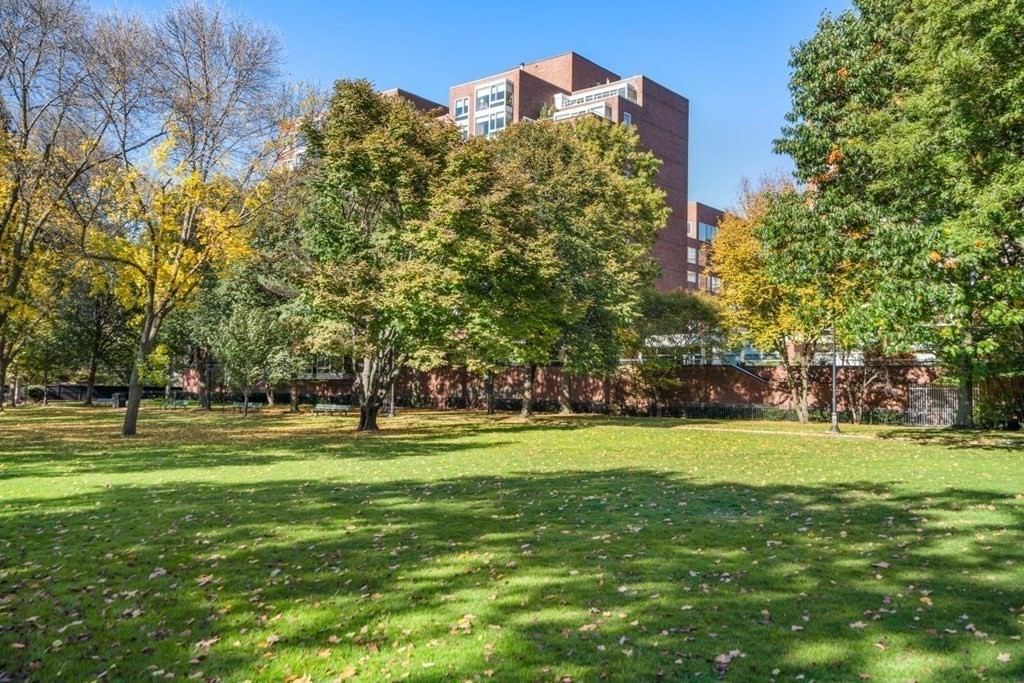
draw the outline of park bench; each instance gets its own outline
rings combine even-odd
[[[319,414],[334,415],[343,414],[347,415],[351,409],[351,405],[331,404],[316,404],[311,412],[314,414]]]
[[[189,407],[189,402],[186,400],[179,400],[174,399],[165,401],[164,405],[164,409],[187,408]]]
[[[245,409],[245,402],[241,401],[237,401],[233,403],[233,410],[237,412],[243,412]],[[248,405],[248,411],[253,412],[258,412],[260,408],[260,404],[250,402]]]
[[[93,400],[93,404],[97,407],[113,407],[113,398],[100,398]]]

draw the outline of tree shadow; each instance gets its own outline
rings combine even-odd
[[[42,501],[33,496],[3,501],[0,518],[0,680],[91,679],[149,680],[155,670],[206,680],[285,680],[289,675],[327,681],[353,672],[359,679],[498,680],[748,680],[787,679],[846,681],[870,674],[876,680],[977,680],[1018,680],[1021,676],[1020,615],[1022,505],[1009,493],[965,488],[918,494],[897,483],[863,482],[798,486],[699,481],[643,469],[604,470],[357,482],[310,474],[309,478],[235,483],[183,481],[109,486]],[[996,661],[1000,652],[1013,653],[1010,663]]]
[[[1009,452],[1024,451],[1024,434],[1009,432],[999,432],[976,430],[959,430],[948,428],[902,428],[879,433],[879,438],[893,440],[909,441],[919,445],[936,445],[959,450],[976,450],[996,452]]]

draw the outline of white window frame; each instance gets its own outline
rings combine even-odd
[[[697,247],[687,247],[687,262],[692,265],[698,265],[699,263],[700,249]]]
[[[632,118],[630,112],[623,112],[623,123],[628,127],[632,127]]]
[[[512,83],[507,79],[484,84],[474,88],[473,107],[475,112],[482,112],[494,108],[510,106],[512,102],[513,88]],[[480,101],[486,99],[486,107]]]
[[[481,136],[489,138],[504,130],[508,124],[506,113],[503,109],[492,113],[476,116],[474,119],[474,135]],[[480,126],[483,124],[487,124],[487,130],[481,133]],[[501,125],[496,125],[500,119]]]
[[[470,110],[469,103],[470,98],[467,96],[455,100],[454,111],[456,120],[460,121],[464,119],[468,119]],[[462,113],[459,113],[461,103]]]

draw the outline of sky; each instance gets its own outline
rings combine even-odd
[[[789,48],[812,36],[817,22],[824,11],[839,12],[849,7],[849,0],[642,0],[613,2],[602,0],[518,0],[514,2],[414,2],[367,0],[222,0],[227,6],[279,31],[285,50],[285,70],[290,79],[328,85],[340,77],[366,77],[382,89],[398,87],[447,104],[448,87],[487,76],[527,62],[574,51],[624,77],[643,74],[690,99],[690,199],[721,208],[734,205],[741,180],[792,167],[786,158],[772,154],[772,142],[778,135],[789,107]],[[150,11],[163,9],[167,0],[98,0],[98,6]]]

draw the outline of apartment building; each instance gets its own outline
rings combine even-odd
[[[716,293],[720,290],[720,279],[709,270],[707,263],[710,246],[718,231],[718,225],[724,214],[723,211],[698,202],[689,202],[687,212],[687,235],[689,240],[687,248],[686,273],[688,287]]]
[[[643,75],[623,77],[573,52],[552,58],[530,63],[450,88],[449,97],[449,114],[465,136],[492,136],[514,122],[549,116],[558,121],[584,116],[597,116],[612,122],[636,126],[642,145],[653,152],[663,163],[658,179],[672,212],[651,253],[661,266],[664,275],[656,284],[663,290],[695,287],[688,279],[687,249],[691,243],[686,230],[687,214],[689,101]]]
[[[720,282],[706,268],[708,247],[722,215],[720,210],[688,199],[689,100],[643,75],[623,77],[573,52],[558,56],[530,63],[450,88],[448,106],[400,89],[392,89],[385,93],[407,99],[423,111],[434,111],[451,119],[465,136],[493,136],[515,122],[550,116],[556,121],[566,121],[582,116],[596,116],[614,123],[635,126],[642,144],[663,162],[657,181],[664,191],[671,214],[651,252],[661,267],[663,275],[656,283],[664,292],[679,288],[717,292]]]

